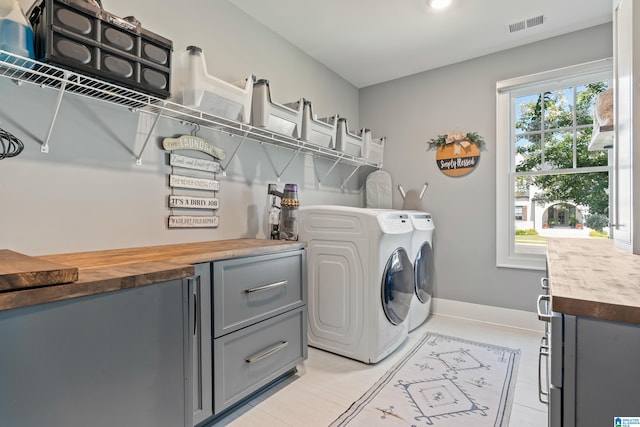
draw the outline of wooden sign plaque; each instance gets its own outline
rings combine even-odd
[[[211,209],[215,210],[219,208],[219,198],[213,198],[197,197],[189,196],[169,195],[169,208],[181,208],[204,209]]]
[[[187,188],[194,189],[204,190],[219,191],[220,187],[220,182],[217,180],[178,175],[171,174],[170,177],[169,183],[171,187]]]
[[[170,215],[168,223],[169,228],[217,228],[219,225],[219,216],[180,216]]]
[[[198,170],[216,173],[221,171],[221,167],[219,163],[214,161],[196,158],[170,153],[170,165],[183,168]]]
[[[227,156],[224,150],[216,146],[210,142],[202,138],[188,135],[183,135],[177,138],[163,138],[163,148],[166,150],[194,150],[203,152],[222,160]]]

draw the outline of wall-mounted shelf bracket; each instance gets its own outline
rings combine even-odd
[[[300,152],[301,152],[302,148],[295,149],[292,156],[282,170],[279,173],[274,162],[269,152],[266,148],[264,143],[261,143],[264,151],[267,156],[276,175],[277,180],[278,184],[282,175],[283,175]]]
[[[340,158],[337,158],[334,162],[333,164],[324,175],[322,178],[317,177],[319,186],[322,186],[322,182],[326,179],[333,170],[340,162]]]
[[[155,129],[156,128],[160,118],[162,117],[162,114],[166,105],[164,101],[156,114],[154,121],[142,147],[139,153],[136,157],[136,165],[142,165],[142,161],[141,158]]]
[[[228,167],[237,154],[240,148],[246,140],[247,136],[248,136],[248,132],[243,135],[241,140],[224,166],[221,166],[222,174],[224,176],[226,176],[226,172]]]
[[[41,147],[41,153],[49,153],[49,143],[51,136],[57,117],[60,107],[63,96],[65,92],[67,82],[71,72],[65,71],[64,73],[64,77],[61,83],[58,94],[53,115],[50,123],[47,135]]]
[[[344,190],[346,183],[354,176],[356,172],[360,169],[361,165],[357,165],[351,173],[342,183],[340,188]]]

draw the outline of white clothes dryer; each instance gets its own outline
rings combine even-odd
[[[409,216],[411,220],[413,228],[410,255],[414,270],[414,294],[411,304],[408,322],[408,330],[411,332],[426,321],[431,311],[434,275],[433,244],[432,238],[435,227],[430,213],[415,211],[405,211]]]
[[[406,213],[351,207],[318,205],[301,207],[299,211],[299,240],[307,242],[308,300],[308,342],[311,346],[367,363],[376,363],[397,349],[409,335],[407,318],[414,293],[413,278],[413,267],[409,257],[412,229],[409,217]]]

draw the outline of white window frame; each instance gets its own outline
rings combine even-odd
[[[586,81],[613,80],[613,63],[612,58],[601,60],[497,82],[496,87],[497,115],[496,134],[496,267],[542,270],[546,270],[546,255],[540,254],[515,253],[515,210],[515,191],[512,174],[515,170],[514,135],[515,111],[515,98],[519,96],[528,95],[536,91],[546,91],[584,84]]]

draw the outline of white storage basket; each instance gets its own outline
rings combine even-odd
[[[385,137],[377,138],[373,138],[370,130],[365,128],[358,132],[362,138],[363,142],[363,157],[367,162],[379,165],[383,164],[383,157],[384,147],[386,139]]]
[[[355,157],[363,157],[363,141],[362,137],[357,135],[357,133],[353,133],[348,130],[348,123],[346,118],[339,118],[338,121],[336,136],[336,150]]]
[[[288,136],[298,140],[301,134],[303,111],[303,99],[295,102],[284,104],[273,103],[271,97],[269,81],[264,79],[260,79],[254,85],[251,120],[251,124],[256,127],[264,128],[273,132]]]
[[[335,148],[335,143],[338,115],[325,118],[316,118],[313,113],[312,105],[311,101],[304,100],[301,140],[304,141],[309,142],[321,147],[333,149]]]
[[[181,70],[184,74],[181,97],[178,101],[186,106],[197,108],[204,112],[224,118],[244,123],[249,123],[255,77],[251,75],[245,81],[237,83],[229,83],[208,74],[204,54],[201,48],[194,46],[188,46],[186,56],[182,62],[185,69]]]

